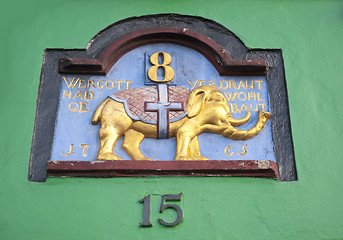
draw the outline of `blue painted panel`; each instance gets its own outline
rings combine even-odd
[[[258,117],[258,110],[270,111],[267,85],[265,77],[221,77],[208,60],[198,52],[182,46],[171,44],[154,44],[140,47],[124,55],[113,67],[107,76],[61,75],[61,92],[51,160],[62,160],[95,161],[98,149],[98,133],[100,125],[91,125],[92,117],[99,104],[111,94],[130,88],[146,87],[147,77],[147,69],[150,65],[148,56],[156,52],[169,52],[173,60],[170,66],[175,70],[175,76],[172,83],[178,86],[187,87],[191,89],[200,85],[215,85],[224,93],[227,98],[233,117],[238,118],[244,117],[248,108],[251,112],[251,118],[247,124],[237,128],[247,130],[254,126]],[[269,120],[262,132],[252,139],[245,141],[234,141],[215,134],[205,133],[199,136],[200,147],[202,155],[212,160],[275,160],[273,149],[271,126],[271,120]],[[142,143],[140,148],[143,154],[155,160],[173,160],[175,153],[175,139],[158,140],[145,138]],[[130,160],[129,156],[121,149],[122,137],[116,144],[114,153],[126,160]]]

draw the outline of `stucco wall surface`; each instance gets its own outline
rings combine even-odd
[[[89,1],[62,0],[58,1],[19,1],[4,2],[0,10],[1,25],[0,64],[1,69],[0,88],[0,107],[1,111],[0,140],[0,239],[12,240],[17,239],[171,239],[312,239],[343,240],[343,192],[341,148],[343,131],[342,97],[343,81],[342,53],[343,33],[343,1],[204,1],[200,0],[186,1],[179,0],[159,1]],[[292,129],[299,182],[280,182],[268,179],[212,177],[201,178],[171,177],[90,179],[84,178],[49,178],[46,183],[32,183],[27,180],[28,167],[42,57],[45,48],[84,48],[89,40],[99,31],[114,22],[128,17],[169,12],[200,16],[214,20],[231,30],[250,48],[281,48],[283,52],[289,98]],[[180,192],[185,193],[180,204],[184,213],[183,223],[170,229],[157,223],[158,216],[171,221],[176,214],[171,210],[158,214],[162,194],[176,194]],[[153,228],[138,228],[142,218],[142,206],[137,202],[148,194],[152,194],[151,217]]]

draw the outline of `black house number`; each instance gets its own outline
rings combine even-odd
[[[177,212],[177,219],[173,222],[169,223],[160,218],[158,220],[161,224],[170,227],[172,227],[180,223],[182,219],[183,215],[182,209],[178,205],[174,204],[165,204],[165,201],[180,201],[183,193],[180,193],[176,195],[163,195],[162,198],[160,209],[160,213],[161,213],[167,208],[172,208],[176,210]],[[149,195],[140,200],[139,202],[144,204],[143,215],[143,222],[139,225],[142,227],[148,227],[152,226],[151,222],[150,221],[150,204],[151,196]]]

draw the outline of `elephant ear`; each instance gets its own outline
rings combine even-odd
[[[198,115],[202,108],[204,104],[206,96],[206,92],[204,89],[198,88],[196,89],[194,89],[190,94],[188,99],[187,110],[187,116],[190,118],[195,116]]]

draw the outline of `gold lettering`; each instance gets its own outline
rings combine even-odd
[[[242,101],[245,101],[247,98],[246,94],[244,92],[240,92],[238,95],[238,99]],[[244,96],[243,100],[240,96],[241,96],[242,93]]]
[[[101,89],[105,87],[103,86],[104,85],[100,86],[100,83],[105,82],[105,80],[99,80],[97,84],[97,87]]]
[[[89,100],[93,99],[94,95],[94,93],[90,91],[86,91],[84,97],[85,100]]]
[[[244,103],[240,109],[239,113],[240,113],[244,110],[249,111],[248,107],[247,107]]]
[[[88,102],[80,102],[80,108],[79,112],[87,112],[91,109],[89,108],[84,108],[84,106],[88,107]]]
[[[231,109],[231,113],[235,113],[239,112],[239,110],[237,104],[233,103],[230,103]]]
[[[211,80],[209,82],[209,86],[216,87],[215,82]]]
[[[254,82],[258,83],[258,89],[261,89],[261,83],[264,81],[257,81],[257,80]]]
[[[122,89],[121,88],[121,84],[125,82],[126,81],[116,81],[114,82],[118,83],[118,90]]]
[[[256,107],[254,110],[251,103],[250,105],[250,109],[253,111],[258,111],[258,105],[257,104],[255,105]]]
[[[87,80],[88,83],[87,88],[89,89],[91,85],[93,88],[97,88],[94,86],[94,80]]]
[[[248,86],[248,81],[246,81],[246,85],[247,89],[254,89],[254,81],[251,81],[251,87]]]
[[[63,99],[65,99],[65,95],[66,97],[67,95],[69,100],[71,97],[72,92],[70,90],[68,94],[67,91],[68,90],[64,90],[63,95]]]
[[[220,89],[227,89],[229,86],[228,82],[224,80],[220,80]],[[227,84],[226,85],[226,87],[223,86],[223,83]]]
[[[243,81],[240,81],[238,88],[239,90],[242,86],[242,88],[246,89],[245,85],[244,85]]]
[[[86,88],[87,87],[86,82],[86,80],[81,79],[79,80],[79,84],[78,88]],[[83,87],[82,84],[85,84]]]
[[[237,92],[231,93],[233,92],[224,92],[225,95],[228,101],[235,101],[236,95],[237,97]]]
[[[78,91],[73,98],[73,99],[77,98],[81,98],[79,99],[83,100],[83,97],[81,91]]]
[[[89,144],[81,144],[78,146],[83,147],[83,151],[82,152],[83,156],[87,156],[86,152],[87,148],[91,145]]]
[[[265,111],[266,104],[259,104],[257,105],[262,106],[262,110]]]
[[[113,89],[115,85],[116,84],[112,81],[110,79],[107,83],[106,81],[106,88],[111,89]],[[110,88],[109,84],[110,82],[112,86]],[[117,82],[117,81],[116,80],[116,82]],[[119,88],[120,90],[120,87]]]
[[[258,99],[258,101],[265,101],[265,99],[260,99],[260,93],[257,93]]]
[[[230,80],[229,83],[229,89],[230,87],[230,90],[233,85],[234,89],[238,89],[237,88],[235,85],[235,81],[234,80]]]
[[[233,146],[231,145],[229,145],[229,146],[224,149],[226,150],[224,150],[226,155],[229,157],[233,156],[233,152],[230,153],[232,154],[228,154],[229,148]]]
[[[162,82],[166,83],[171,81],[174,77],[175,74],[173,68],[169,66],[171,64],[172,60],[171,56],[168,53],[164,52],[157,52],[153,54],[152,54],[150,58],[150,62],[154,65],[148,69],[148,76],[151,81],[156,82]],[[165,75],[163,80],[158,80],[157,78],[157,74],[158,68],[164,68],[164,73]],[[159,64],[159,56],[163,55],[163,60],[162,64]]]
[[[248,92],[248,101],[250,101],[252,97],[253,99],[254,97],[255,102],[256,100],[256,93],[254,92]]]
[[[68,107],[70,111],[74,112],[78,111],[78,103],[76,102],[74,102],[70,104],[69,105]],[[72,109],[72,105],[77,105],[73,108]]]
[[[126,83],[126,89],[129,89],[131,87],[129,85],[134,82],[132,81],[125,81]]]
[[[238,152],[239,155],[242,156],[246,154],[247,152],[246,148],[249,146],[246,144],[242,147],[243,153],[240,153]]]
[[[189,84],[193,87],[191,88],[195,88],[195,87],[198,83],[199,79],[198,81],[197,79],[195,83],[194,86],[190,80],[188,80]]]
[[[205,85],[206,81],[207,80],[199,80],[199,86],[201,86]]]
[[[67,85],[68,88],[72,87],[73,88],[74,88],[79,80],[79,78],[77,79],[75,83],[74,84],[75,78],[75,76],[72,80],[69,76],[69,81],[70,81],[69,85],[65,77],[63,77],[64,80]]]
[[[61,153],[62,156],[67,156],[71,154],[75,155],[75,153],[73,151],[73,144],[70,144],[69,152],[65,154],[62,152]]]

